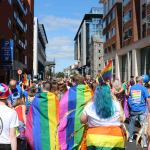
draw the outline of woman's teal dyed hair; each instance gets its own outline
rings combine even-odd
[[[106,84],[102,84],[104,85],[98,85],[96,88],[94,95],[94,103],[96,110],[96,114],[101,118],[105,118],[103,119],[109,118],[114,114],[114,110],[112,98],[110,90],[110,87]]]

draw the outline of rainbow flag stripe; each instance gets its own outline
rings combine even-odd
[[[32,150],[59,150],[58,136],[57,132],[57,128],[59,120],[59,110],[58,112],[59,107],[59,103],[57,98],[53,93],[47,92],[49,93],[42,93],[36,96],[30,108],[29,113],[27,117],[26,131],[26,135],[27,141],[29,145]]]
[[[79,86],[72,87],[67,91],[63,97],[60,102],[60,108],[59,106],[60,112],[60,124],[58,130],[59,139],[60,143],[61,150],[67,150],[78,149],[79,146],[82,140],[83,132],[82,124],[80,122],[80,117],[84,107],[83,106],[86,102],[92,99],[93,93],[91,89],[90,89],[88,85],[77,85]],[[76,134],[74,134],[76,130],[77,131]]]
[[[100,126],[102,127],[90,128],[88,129],[86,138],[87,150],[94,150],[92,149],[97,150],[125,150],[125,140],[123,134],[123,133],[120,127],[114,126],[110,126],[106,127],[104,126]]]
[[[111,59],[109,62],[104,68],[97,76],[96,80],[100,83],[104,80],[105,81],[110,80],[112,76],[112,69],[113,63]]]

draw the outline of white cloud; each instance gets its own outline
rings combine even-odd
[[[63,28],[68,29],[73,31],[78,28],[81,22],[80,20],[76,19],[62,17],[54,16],[46,16],[44,17],[43,15],[43,18],[41,20],[42,23],[44,24],[47,31],[53,31],[61,29],[62,30]]]
[[[46,50],[47,48],[47,59],[58,58],[72,58],[73,60],[74,54],[74,47],[73,40],[68,37],[63,36],[61,37],[55,37],[49,38],[49,45],[48,43]]]

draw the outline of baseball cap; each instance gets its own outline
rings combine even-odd
[[[8,86],[2,83],[0,83],[0,99],[6,99],[9,95],[9,90]]]

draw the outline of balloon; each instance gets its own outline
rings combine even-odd
[[[149,81],[149,76],[145,74],[144,76],[143,74],[143,79],[144,83],[150,82]]]

